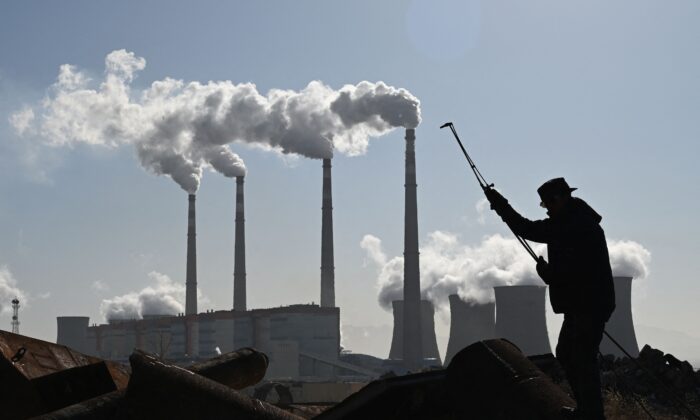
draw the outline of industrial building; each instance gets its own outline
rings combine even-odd
[[[110,360],[126,361],[135,347],[150,352],[172,361],[186,361],[207,358],[242,347],[254,347],[270,355],[270,365],[266,375],[270,378],[287,378],[332,377],[339,375],[369,375],[368,369],[340,360],[340,309],[335,306],[331,159],[323,159],[321,247],[320,305],[303,304],[272,308],[250,309],[247,304],[244,199],[244,176],[236,178],[235,235],[232,310],[209,311],[201,313],[197,310],[196,198],[194,194],[188,195],[188,207],[185,312],[177,315],[144,315],[143,319],[123,320],[110,320],[107,324],[90,326],[88,317],[58,317],[58,343]],[[430,302],[420,299],[420,284],[415,143],[415,129],[405,129],[404,295],[402,300],[393,302],[394,330],[389,358],[383,367],[401,371],[413,371],[429,366],[442,365],[435,334],[434,309]],[[451,348],[456,349],[470,343],[458,343],[451,338]]]
[[[82,352],[109,360],[126,362],[135,348],[156,354],[167,360],[186,361],[205,359],[243,347],[253,347],[266,353],[271,360],[267,376],[276,378],[323,377],[335,376],[334,366],[338,364],[340,341],[339,329],[340,313],[338,308],[323,308],[316,305],[293,305],[284,307],[243,311],[213,311],[198,314],[193,321],[187,315],[173,316],[149,316],[139,320],[114,320],[107,324],[88,326],[89,319],[85,317],[58,317],[58,344],[63,344]],[[188,325],[195,324],[199,332],[197,341],[191,343],[193,353],[187,353],[186,336]]]
[[[154,353],[167,360],[186,362],[210,357],[244,347],[254,347],[266,353],[271,361],[266,377],[277,378],[333,377],[339,374],[368,374],[366,369],[353,370],[353,365],[340,362],[340,309],[335,307],[332,215],[331,159],[323,159],[321,305],[302,304],[273,308],[247,310],[246,293],[244,191],[244,177],[236,177],[236,191],[233,310],[197,312],[196,199],[194,194],[188,195],[188,206],[185,313],[176,315],[144,315],[143,319],[123,320],[114,319],[103,325],[89,325],[89,318],[77,316],[58,317],[57,343],[71,347],[82,352],[110,360],[125,362],[135,348]]]

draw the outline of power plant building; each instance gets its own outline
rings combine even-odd
[[[126,362],[135,348],[154,353],[167,360],[182,361],[203,359],[244,347],[253,347],[266,353],[271,360],[267,376],[271,378],[330,377],[335,375],[340,352],[339,308],[323,308],[316,305],[292,305],[283,307],[245,311],[215,311],[200,313],[194,317],[185,315],[173,316],[151,316],[138,320],[114,320],[107,324],[88,326],[89,319],[85,317],[59,317],[57,343],[71,347],[82,352],[109,360]],[[197,324],[199,332],[198,341],[194,344],[199,350],[197,357],[188,356],[186,344],[186,327],[193,322]]]

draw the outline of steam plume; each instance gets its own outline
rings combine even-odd
[[[26,303],[27,297],[25,293],[17,286],[17,282],[16,280],[7,266],[0,266],[0,313],[11,313],[11,299],[18,298],[23,304]]]
[[[458,236],[448,232],[436,231],[429,234],[427,243],[421,247],[421,298],[430,300],[438,310],[447,310],[449,294],[459,294],[463,300],[483,303],[494,300],[492,287],[506,285],[539,285],[543,284],[536,273],[535,264],[516,239],[506,238],[498,234],[485,237],[480,244],[473,246],[461,243]],[[391,301],[403,299],[403,257],[398,256],[388,260],[381,247],[381,239],[371,235],[365,235],[360,245],[378,268],[378,301],[384,309],[391,310]],[[635,277],[645,277],[648,273],[648,265],[651,255],[642,245],[632,241],[613,241],[609,245],[612,268],[615,275],[631,275]],[[546,247],[541,244],[532,244],[535,252],[540,255],[546,255]]]
[[[85,144],[115,147],[125,144],[134,144],[140,162],[146,169],[156,174],[168,175],[189,193],[194,193],[199,186],[203,168],[209,167],[229,177],[245,175],[245,167],[241,159],[226,146],[233,142],[245,143],[281,153],[290,153],[312,158],[330,158],[335,150],[350,156],[366,153],[370,137],[379,136],[398,126],[415,127],[420,121],[419,100],[404,89],[398,89],[382,83],[362,82],[356,85],[347,85],[336,91],[319,81],[313,81],[300,91],[273,89],[263,96],[252,83],[235,84],[231,81],[189,82],[167,78],[156,81],[142,91],[133,91],[131,85],[138,72],[146,67],[146,60],[124,50],[116,50],[106,56],[104,78],[96,88],[85,73],[70,65],[62,65],[57,79],[40,106],[24,108],[11,116],[10,120],[18,134],[35,133],[51,146],[68,146]]]
[[[130,293],[103,300],[100,306],[100,311],[106,320],[125,319],[141,319],[145,315],[174,315],[184,312],[185,290],[185,285],[173,281],[166,275],[156,272],[152,272],[147,275],[154,284],[139,291]]]
[[[651,253],[639,243],[627,240],[611,240],[608,245],[612,270],[614,275],[619,276],[630,276],[636,278],[646,278],[649,273],[649,265],[651,258]]]

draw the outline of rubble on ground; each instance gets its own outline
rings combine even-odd
[[[400,376],[388,376],[373,382],[335,406],[326,410],[318,416],[318,420],[379,418],[386,419],[443,419],[466,418],[515,420],[535,419],[550,420],[561,419],[561,407],[574,405],[573,400],[546,375],[524,356],[516,346],[505,340],[487,340],[472,344],[456,354],[447,368]]]
[[[506,340],[487,340],[472,344],[455,355],[448,367],[400,376],[385,375],[336,404],[304,404],[294,400],[286,384],[262,382],[269,363],[266,355],[248,347],[182,368],[137,349],[131,354],[129,367],[82,354],[64,346],[0,331],[0,398],[3,403],[3,418],[18,419],[36,416],[40,419],[147,419],[156,418],[317,419],[442,419],[465,418],[556,420],[562,418],[562,407],[575,405],[563,372],[552,354],[526,358],[516,346]],[[688,414],[673,401],[678,397],[695,412],[700,412],[700,375],[690,364],[646,345],[636,360],[602,357],[601,375],[606,403],[606,414],[610,420],[644,417],[646,409],[657,419],[687,418]],[[271,392],[278,397],[274,404],[265,401]],[[647,372],[662,381],[664,385],[659,384]]]
[[[244,348],[183,368],[168,363],[150,354],[137,350],[130,356],[130,368],[77,352],[67,347],[11,333],[0,331],[0,398],[3,404],[2,419],[22,419],[32,417],[43,419],[129,419],[178,418],[296,419],[301,417],[262,401],[250,397],[237,391],[256,384],[264,377],[268,364],[267,356],[253,349]]]
[[[627,397],[640,400],[649,410],[654,410],[660,415],[670,415],[675,414],[685,416],[690,414],[680,406],[678,400],[688,406],[696,413],[700,413],[700,371],[695,371],[689,362],[680,360],[672,355],[646,345],[641,350],[637,359],[617,358],[609,355],[601,358],[600,362],[602,387],[610,394],[616,394],[623,398]]]

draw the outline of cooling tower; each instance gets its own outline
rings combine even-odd
[[[461,300],[459,296],[455,294],[449,296],[451,319],[449,339],[445,359],[445,365],[449,364],[453,356],[461,350],[475,342],[495,338],[495,304],[491,302],[483,304],[474,302],[468,303]]]
[[[415,129],[406,129],[405,136],[406,143],[405,158],[405,190],[404,273],[403,338],[403,357],[405,369],[415,370],[421,367],[423,358],[429,353],[423,351],[422,347],[420,281],[418,241],[417,196],[415,151]],[[429,333],[434,336],[434,327]]]
[[[89,317],[79,316],[59,316],[57,319],[57,339],[55,343],[69,347],[83,353],[87,353],[89,349],[87,349],[87,329],[89,325]],[[95,349],[91,349],[93,353]]]
[[[546,286],[501,286],[494,287],[496,300],[496,337],[504,338],[514,343],[527,356],[551,353],[551,349],[547,331],[545,312],[545,300]]]
[[[335,307],[334,274],[333,220],[332,217],[332,189],[331,166],[331,159],[323,159],[322,211],[321,275],[321,294],[320,307]]]
[[[639,356],[639,350],[632,317],[631,302],[631,297],[632,277],[614,277],[615,298],[616,308],[606,326],[606,331],[629,353],[634,357]],[[601,354],[611,354],[617,357],[626,357],[624,353],[616,346],[604,335],[600,347]]]
[[[425,361],[419,361],[419,368],[429,364],[441,364],[441,360],[436,340],[434,320],[434,309],[432,303],[427,300],[420,300],[421,313],[421,347],[423,351]],[[403,339],[404,335],[404,302],[400,300],[396,300],[392,302],[394,321],[393,334],[389,358],[393,360],[403,360],[403,355],[404,343]]]
[[[234,267],[234,286],[233,309],[237,311],[243,311],[247,310],[246,283],[245,238],[244,200],[244,177],[240,176],[236,178],[236,201],[235,224]]]

